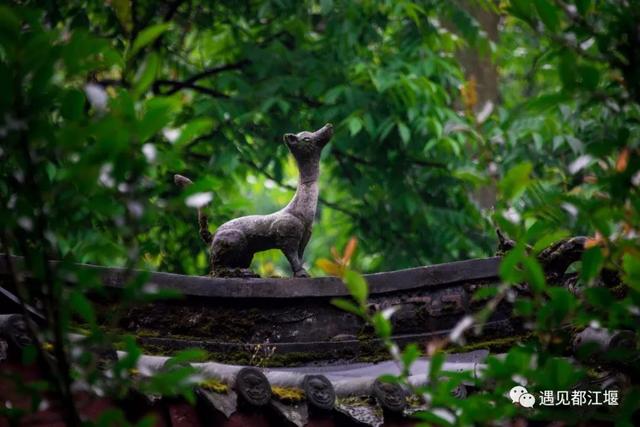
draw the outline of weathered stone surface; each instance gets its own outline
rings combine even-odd
[[[205,412],[217,411],[223,414],[228,419],[237,409],[237,394],[232,390],[230,390],[226,393],[214,393],[198,387],[195,391],[197,399],[197,403],[205,408]]]
[[[188,347],[198,347],[209,351],[211,359],[236,364],[254,364],[258,358],[262,364],[270,366],[293,366],[317,360],[331,360],[335,363],[358,360],[371,361],[384,359],[387,353],[371,329],[358,317],[334,307],[331,303],[332,297],[348,297],[348,292],[340,279],[331,277],[291,279],[245,279],[184,276],[166,273],[148,273],[150,284],[160,289],[177,289],[185,294],[185,298],[131,307],[123,313],[113,333],[134,333],[147,353],[168,355]],[[497,282],[499,258],[463,261],[364,276],[370,284],[370,303],[375,309],[398,308],[391,319],[396,341],[401,345],[410,342],[419,342],[446,335],[462,316],[480,308],[481,302],[470,300],[475,289]],[[517,332],[518,324],[511,321],[511,306],[505,303],[500,305],[489,320],[482,335],[489,338],[512,335]],[[107,288],[115,297],[124,285],[126,270],[93,266],[79,266],[101,275]],[[103,295],[96,296],[99,321],[108,324],[118,299]],[[12,258],[18,268],[21,264],[20,258]],[[0,257],[0,275],[5,271]]]
[[[0,339],[0,363],[8,358],[8,351],[9,347],[8,343],[4,339]]]
[[[573,341],[574,351],[579,351],[582,347],[590,345],[594,346],[599,352],[605,352],[620,349],[631,349],[635,348],[635,335],[633,331],[617,330],[609,330],[602,328],[596,328],[588,327],[576,335]]]
[[[204,276],[189,276],[170,273],[148,272],[137,270],[130,271],[123,268],[78,264],[80,268],[100,274],[104,285],[111,288],[123,288],[128,279],[139,274],[148,275],[148,283],[160,289],[177,290],[186,295],[194,297],[208,297],[241,299],[250,298],[282,299],[303,298],[325,298],[349,296],[349,292],[339,278],[329,277],[287,279],[279,278],[256,278],[252,279],[234,278],[220,278]],[[410,290],[432,289],[453,284],[498,280],[500,257],[475,259],[381,273],[368,274],[364,276],[370,287],[370,294],[384,294]],[[0,275],[7,275],[9,271],[4,257],[0,257]],[[11,257],[18,268],[22,265],[22,257]],[[53,267],[57,266],[57,261],[49,261]]]
[[[271,400],[271,404],[275,410],[276,410],[285,418],[290,422],[297,427],[302,427],[308,424],[309,416],[307,405],[303,403],[291,404],[286,404],[279,402],[275,400]]]

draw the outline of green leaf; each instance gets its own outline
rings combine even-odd
[[[509,11],[515,16],[528,22],[533,16],[534,12],[533,6],[531,0],[510,0],[509,4],[510,6]]]
[[[532,288],[535,291],[539,292],[545,289],[546,285],[546,281],[545,277],[544,272],[540,264],[535,257],[527,256],[522,260],[525,271],[527,282]]]
[[[381,382],[395,384],[396,384],[400,383],[400,379],[397,376],[389,374],[384,374],[376,378]]]
[[[552,31],[556,31],[559,27],[560,23],[560,19],[559,12],[558,8],[548,0],[534,0],[534,3],[539,16],[547,28]]]
[[[584,282],[588,283],[592,281],[599,273],[604,263],[604,256],[601,248],[596,246],[591,248],[587,250],[583,253],[581,258],[582,262],[582,267],[580,272],[581,278]]]
[[[518,283],[524,281],[524,273],[519,267],[525,257],[525,253],[523,244],[518,244],[517,246],[507,253],[501,261],[499,269],[500,276],[503,281],[507,283]]]
[[[597,68],[590,66],[580,66],[578,69],[579,74],[582,85],[585,89],[592,90],[596,89],[600,80],[600,74]]]
[[[186,363],[197,362],[201,362],[206,360],[207,356],[207,352],[201,349],[197,348],[182,350],[177,354],[169,359],[167,362],[167,366],[177,366],[182,365]]]
[[[489,183],[490,181],[486,174],[481,173],[474,169],[470,168],[463,168],[452,171],[452,175],[460,180],[468,182],[475,186],[477,186]]]
[[[543,250],[555,243],[561,240],[566,238],[571,234],[566,230],[556,230],[549,233],[544,234],[533,246],[533,254],[539,254]]]
[[[427,128],[432,137],[436,138],[437,139],[442,137],[443,133],[443,127],[440,121],[438,120],[434,117],[429,117],[427,120],[426,125],[427,123]]]
[[[212,119],[205,117],[200,117],[202,118],[197,118],[191,121],[182,128],[180,132],[180,135],[174,144],[177,147],[182,147],[197,138],[211,131],[214,127],[214,123]]]
[[[593,10],[594,2],[593,0],[576,0],[576,5],[578,10],[581,15],[586,15],[592,11]]]
[[[430,381],[435,383],[440,375],[441,372],[444,365],[445,359],[445,352],[439,351],[431,357],[430,362],[429,377]]]
[[[417,344],[413,343],[409,343],[404,349],[401,356],[401,359],[406,372],[408,373],[412,364],[421,356],[421,352]]]
[[[344,280],[347,288],[354,299],[357,302],[362,306],[366,304],[367,299],[368,295],[368,286],[363,276],[352,270],[347,270],[344,276]]]
[[[146,28],[140,32],[134,41],[132,46],[128,53],[127,57],[132,58],[142,49],[149,44],[153,42],[161,35],[170,28],[171,23],[163,23],[161,24],[157,24]]]
[[[114,370],[117,372],[120,372],[135,368],[138,360],[142,353],[140,349],[135,342],[135,338],[129,335],[125,335],[123,339],[125,346],[125,353],[123,357],[120,357],[114,366]]]
[[[381,312],[376,312],[373,316],[372,321],[377,335],[381,338],[385,339],[390,337],[392,329],[390,321],[383,316]]]
[[[566,51],[561,55],[558,69],[561,80],[565,89],[569,90],[573,90],[576,86],[578,76],[576,64],[577,60],[576,56],[572,52]]]
[[[398,130],[402,140],[405,144],[408,144],[410,140],[411,136],[411,134],[409,128],[402,122],[398,122],[397,127],[398,125]]]
[[[10,8],[4,5],[0,5],[0,41],[4,38],[10,39],[12,41],[16,40],[20,32],[20,21]]]
[[[320,0],[321,12],[324,16],[328,14],[332,11],[334,7],[333,0]]]
[[[640,291],[640,256],[630,253],[626,253],[623,257],[623,261],[624,279],[625,283],[637,291]]]
[[[27,366],[31,365],[37,360],[38,352],[35,345],[30,344],[22,349],[21,355],[21,359],[22,365]]]
[[[498,294],[498,287],[496,286],[484,286],[480,288],[473,294],[472,299],[474,301],[478,301],[493,297]]]
[[[588,302],[595,307],[599,307],[606,310],[610,309],[610,307],[616,303],[615,298],[609,289],[602,287],[589,287],[584,290],[584,294]]]
[[[356,315],[362,317],[363,313],[362,309],[354,304],[350,301],[345,299],[339,298],[335,298],[331,300],[331,304],[342,310]]]
[[[533,169],[531,162],[523,162],[510,169],[506,175],[501,181],[499,185],[501,194],[505,200],[510,201],[522,195],[530,181],[530,175]]]
[[[83,319],[92,325],[94,325],[96,321],[95,313],[91,304],[87,298],[79,292],[74,290],[70,293],[69,300],[69,304],[72,310],[79,314]]]
[[[148,55],[144,63],[138,71],[135,78],[133,90],[134,97],[138,98],[139,96],[143,94],[155,79],[160,63],[160,56],[154,52]]]
[[[130,33],[133,27],[133,23],[131,9],[131,0],[112,0],[110,3],[114,10],[117,18],[120,23],[127,33]]]
[[[138,123],[138,135],[140,140],[145,141],[172,121],[173,114],[181,105],[178,99],[170,97],[154,97],[145,102],[145,110],[143,118]]]
[[[515,301],[514,306],[514,312],[518,315],[524,317],[528,317],[533,316],[534,312],[534,306],[531,300],[521,298]]]
[[[445,426],[443,427],[453,426],[450,420],[444,418],[443,415],[439,415],[434,412],[427,410],[420,410],[412,416],[426,423],[422,423],[419,425],[424,425]]]
[[[78,120],[82,117],[84,112],[85,98],[84,94],[80,91],[76,89],[71,89],[63,93],[64,94],[62,98],[61,112],[64,118],[70,120]]]
[[[358,117],[351,117],[349,120],[348,124],[351,136],[354,136],[358,134],[362,128],[363,124],[361,119]]]
[[[557,93],[542,95],[530,101],[525,104],[525,109],[530,113],[542,113],[549,109],[557,106],[561,103],[567,101],[569,98],[566,93],[560,92]]]

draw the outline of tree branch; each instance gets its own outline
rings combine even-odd
[[[171,95],[182,89],[190,89],[195,91],[201,93],[217,98],[229,98],[229,96],[225,94],[214,89],[209,88],[191,83],[187,81],[167,80],[156,80],[153,84],[153,90],[155,94],[162,95]],[[162,92],[160,88],[163,86],[171,86],[173,88],[166,92]]]
[[[347,152],[334,147],[333,149],[332,149],[334,153],[349,159],[355,163],[365,165],[371,167],[379,167],[375,163],[369,160],[359,157]],[[428,167],[441,168],[445,169],[448,167],[443,163],[430,161],[413,158],[407,156],[407,159],[411,164]]]
[[[226,64],[221,66],[209,68],[202,71],[185,80],[185,83],[195,83],[197,80],[226,71],[240,69],[250,64],[252,62],[245,59],[234,63]]]
[[[214,89],[195,84],[198,80],[226,71],[240,69],[251,63],[251,61],[245,59],[237,62],[220,66],[209,68],[197,73],[183,81],[177,80],[170,80],[166,79],[156,80],[153,84],[153,88],[154,92],[163,95],[172,95],[183,89],[191,89],[210,96],[220,98],[229,98],[229,96]],[[172,88],[165,92],[161,92],[160,88],[163,86],[170,86]]]

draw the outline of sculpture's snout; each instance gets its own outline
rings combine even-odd
[[[333,126],[331,123],[327,123],[327,124],[317,131],[315,132],[317,136],[317,141],[323,146],[327,143],[328,143],[331,138],[333,135]]]
[[[333,126],[331,123],[327,123],[318,131],[322,132],[323,134],[327,134],[330,136],[334,135],[333,134]]]

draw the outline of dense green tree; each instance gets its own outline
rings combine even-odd
[[[276,209],[291,196],[296,177],[285,146],[280,143],[285,132],[316,128],[328,121],[337,125],[337,134],[323,162],[320,226],[308,253],[311,266],[318,255],[325,255],[330,244],[341,243],[348,234],[358,234],[369,257],[361,261],[364,269],[389,269],[490,253],[492,236],[487,234],[487,223],[470,201],[463,180],[467,149],[475,144],[467,118],[457,112],[455,107],[463,77],[453,54],[463,41],[443,25],[442,21],[453,21],[472,44],[487,49],[487,44],[465,10],[439,2],[323,2],[319,4],[296,2],[249,2],[240,7],[233,3],[195,3],[177,1],[158,7],[156,2],[114,2],[111,7],[94,7],[72,2],[49,11],[46,18],[53,27],[101,38],[120,57],[89,72],[76,88],[90,81],[106,87],[113,96],[126,91],[141,99],[163,95],[175,110],[172,117],[158,117],[156,124],[166,130],[149,140],[158,154],[154,191],[158,202],[175,200],[177,192],[171,188],[171,173],[182,172],[198,180],[200,190],[212,190],[215,198],[209,209],[214,226],[236,215]],[[165,270],[204,273],[203,248],[193,230],[193,212],[172,205],[153,228],[139,236],[143,252]]]

